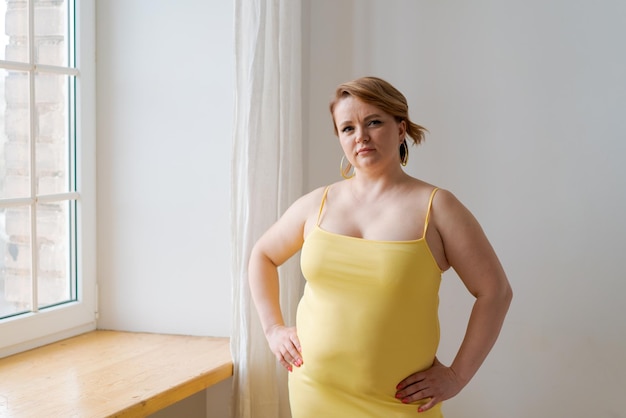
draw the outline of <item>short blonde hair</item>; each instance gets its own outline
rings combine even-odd
[[[411,138],[414,144],[419,144],[424,140],[426,129],[410,120],[408,113],[408,104],[404,95],[387,81],[376,77],[362,77],[339,85],[336,90],[334,98],[330,101],[330,110],[333,121],[334,134],[339,135],[334,117],[334,109],[338,102],[348,96],[354,97],[368,104],[375,106],[394,117],[398,122],[405,121],[407,125],[407,136]],[[404,159],[403,151],[404,147],[400,147],[401,159]]]

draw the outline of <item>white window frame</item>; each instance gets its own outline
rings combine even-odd
[[[96,23],[95,0],[75,0],[75,42],[76,66],[79,74],[76,79],[76,189],[79,196],[76,202],[77,300],[39,311],[15,316],[0,320],[0,358],[96,329],[97,312],[96,229]]]

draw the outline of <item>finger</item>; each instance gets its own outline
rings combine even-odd
[[[423,372],[419,372],[409,376],[400,382],[396,387],[397,390],[402,390],[414,384],[421,382],[425,378],[425,374]]]
[[[429,387],[425,387],[423,383],[419,383],[410,386],[401,391],[396,393],[396,398],[400,399],[404,403],[409,403],[426,399],[431,396],[431,391]]]
[[[397,391],[395,396],[399,399],[403,399],[412,395],[415,393],[419,392],[422,388],[418,387],[419,383],[415,383],[415,384],[407,386],[402,389]]]
[[[292,372],[293,368],[292,367],[288,362],[281,358],[277,358],[279,359],[279,363],[286,369],[290,372]]]
[[[298,337],[296,333],[293,333],[290,338],[295,347],[301,355],[302,351],[302,348]]]
[[[290,335],[290,340],[293,345],[293,347],[296,351],[295,353],[291,349],[291,354],[294,359],[294,360],[293,364],[299,367],[303,364],[302,353],[302,348],[298,337],[297,334],[294,328],[294,332]]]
[[[279,358],[279,360],[283,360],[289,364],[293,364],[295,361],[295,359],[291,352],[289,347],[287,346],[282,346],[280,350],[280,354],[281,358]]]
[[[275,353],[276,359],[280,364],[282,366],[286,369],[290,371],[292,371],[292,369],[291,364],[279,353]]]
[[[296,367],[300,367],[303,363],[302,359],[299,352],[295,346],[290,342],[285,345],[281,351],[283,357],[287,362],[296,366]]]
[[[299,351],[296,346],[292,345],[294,344],[290,344],[287,348],[287,352],[289,357],[288,360],[289,362],[298,367],[302,365],[303,361]]]
[[[424,412],[429,410],[433,407],[439,402],[434,399],[436,398],[430,398],[430,399],[427,403],[423,405],[418,408],[418,412]]]

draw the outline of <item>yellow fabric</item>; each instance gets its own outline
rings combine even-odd
[[[417,413],[418,403],[406,405],[395,398],[396,385],[410,374],[428,368],[433,362],[439,341],[438,298],[441,273],[424,238],[435,188],[429,203],[423,238],[412,241],[375,241],[345,236],[324,231],[318,224],[306,239],[301,252],[301,269],[307,281],[297,314],[297,329],[302,348],[304,366],[293,370],[289,377],[290,400],[293,418],[377,418],[408,417],[441,418],[441,405],[421,414]],[[325,192],[320,214],[326,198]]]

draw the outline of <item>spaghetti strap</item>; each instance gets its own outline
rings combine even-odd
[[[439,189],[440,188],[435,187],[432,192],[429,199],[428,207],[424,225],[424,230],[422,239],[423,238],[425,238],[429,222],[432,205],[433,200],[436,193]]]
[[[316,225],[319,226],[320,221],[321,217],[322,211],[324,207],[328,191],[330,187],[331,186],[327,186],[324,191],[323,197],[320,206],[317,221]]]

